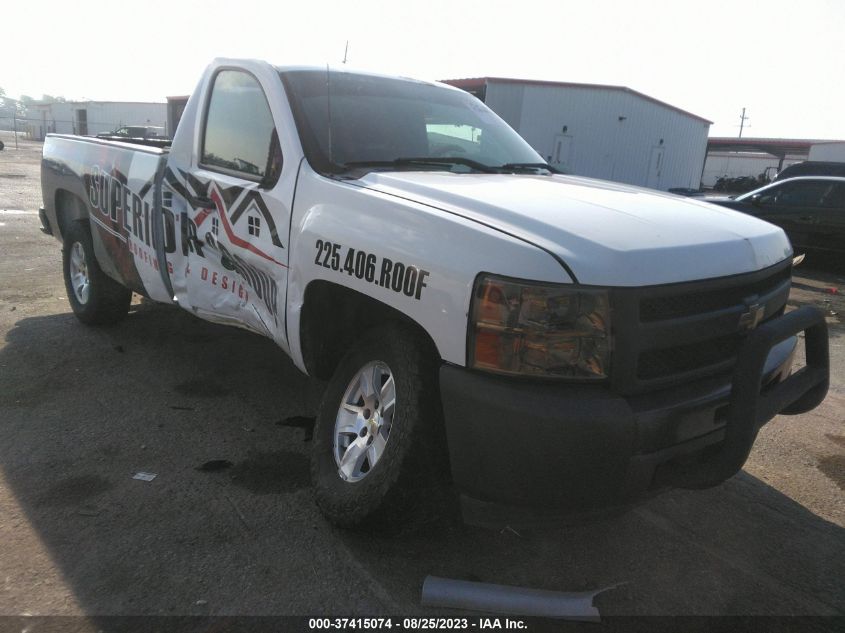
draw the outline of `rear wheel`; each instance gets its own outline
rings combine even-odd
[[[316,421],[311,469],[317,504],[331,523],[346,527],[401,518],[419,497],[422,490],[439,484],[444,466],[444,447],[442,441],[442,418],[437,381],[437,360],[414,330],[404,325],[389,323],[367,332],[340,362],[325,392]]]
[[[132,292],[109,277],[101,270],[94,254],[92,239],[87,224],[80,222],[73,222],[66,233],[64,241],[63,256],[64,278],[69,301],[73,312],[80,321],[87,324],[105,324],[114,323],[125,317],[130,305]]]

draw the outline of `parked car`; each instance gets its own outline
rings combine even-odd
[[[718,178],[713,188],[714,191],[725,192],[740,193],[753,190],[766,183],[757,178],[750,176],[746,176],[732,177],[724,176]]]
[[[331,521],[348,527],[398,512],[447,468],[466,508],[516,507],[569,508],[613,503],[665,486],[714,487],[740,470],[762,425],[779,413],[798,414],[818,406],[829,388],[825,315],[810,305],[784,314],[791,283],[792,250],[784,231],[768,223],[697,201],[609,182],[557,174],[514,130],[475,97],[457,88],[434,83],[321,68],[279,68],[260,61],[220,59],[212,63],[189,100],[171,146],[49,134],[42,150],[43,229],[62,241],[67,296],[73,311],[84,324],[109,324],[127,315],[133,290],[162,303],[174,303],[198,317],[251,330],[277,343],[304,373],[328,382],[314,428],[311,472],[317,504]],[[807,366],[791,373],[798,333],[806,332]]]
[[[816,177],[800,177],[779,181],[734,198],[711,198],[706,201],[741,211],[772,223],[784,229],[795,248],[845,252],[845,177],[820,176]]]
[[[166,138],[165,130],[163,127],[149,126],[123,126],[113,131],[96,135],[99,138],[109,138],[120,137],[140,139],[147,139]]]
[[[836,176],[845,177],[845,163],[841,162],[807,161],[803,161],[788,166],[779,172],[774,179],[774,182],[780,181],[799,176]]]
[[[672,188],[668,189],[668,192],[677,195],[685,197],[701,197],[705,195],[705,192],[701,189],[695,189],[683,187],[676,188]]]

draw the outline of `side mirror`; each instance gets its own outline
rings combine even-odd
[[[755,206],[761,206],[762,194],[757,193],[759,194],[754,194],[750,199],[751,204]]]

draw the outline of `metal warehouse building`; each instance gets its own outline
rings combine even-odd
[[[553,82],[490,77],[447,80],[443,82],[473,93],[508,123],[551,164],[568,173],[616,181],[665,190],[672,188],[699,188],[704,165],[710,121],[626,87],[605,85]]]
[[[79,102],[60,102],[44,104],[30,104],[27,109],[27,131],[33,140],[43,140],[47,133],[61,133],[87,135],[93,135],[110,132],[127,125],[149,126],[165,128],[167,119],[167,107],[166,103],[142,102],[121,102],[81,101]]]

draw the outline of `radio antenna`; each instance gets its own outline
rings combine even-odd
[[[328,137],[328,154],[329,162],[332,166],[334,163],[333,159],[332,140],[332,128],[331,105],[330,73],[329,66],[327,62],[326,69],[327,106]]]

